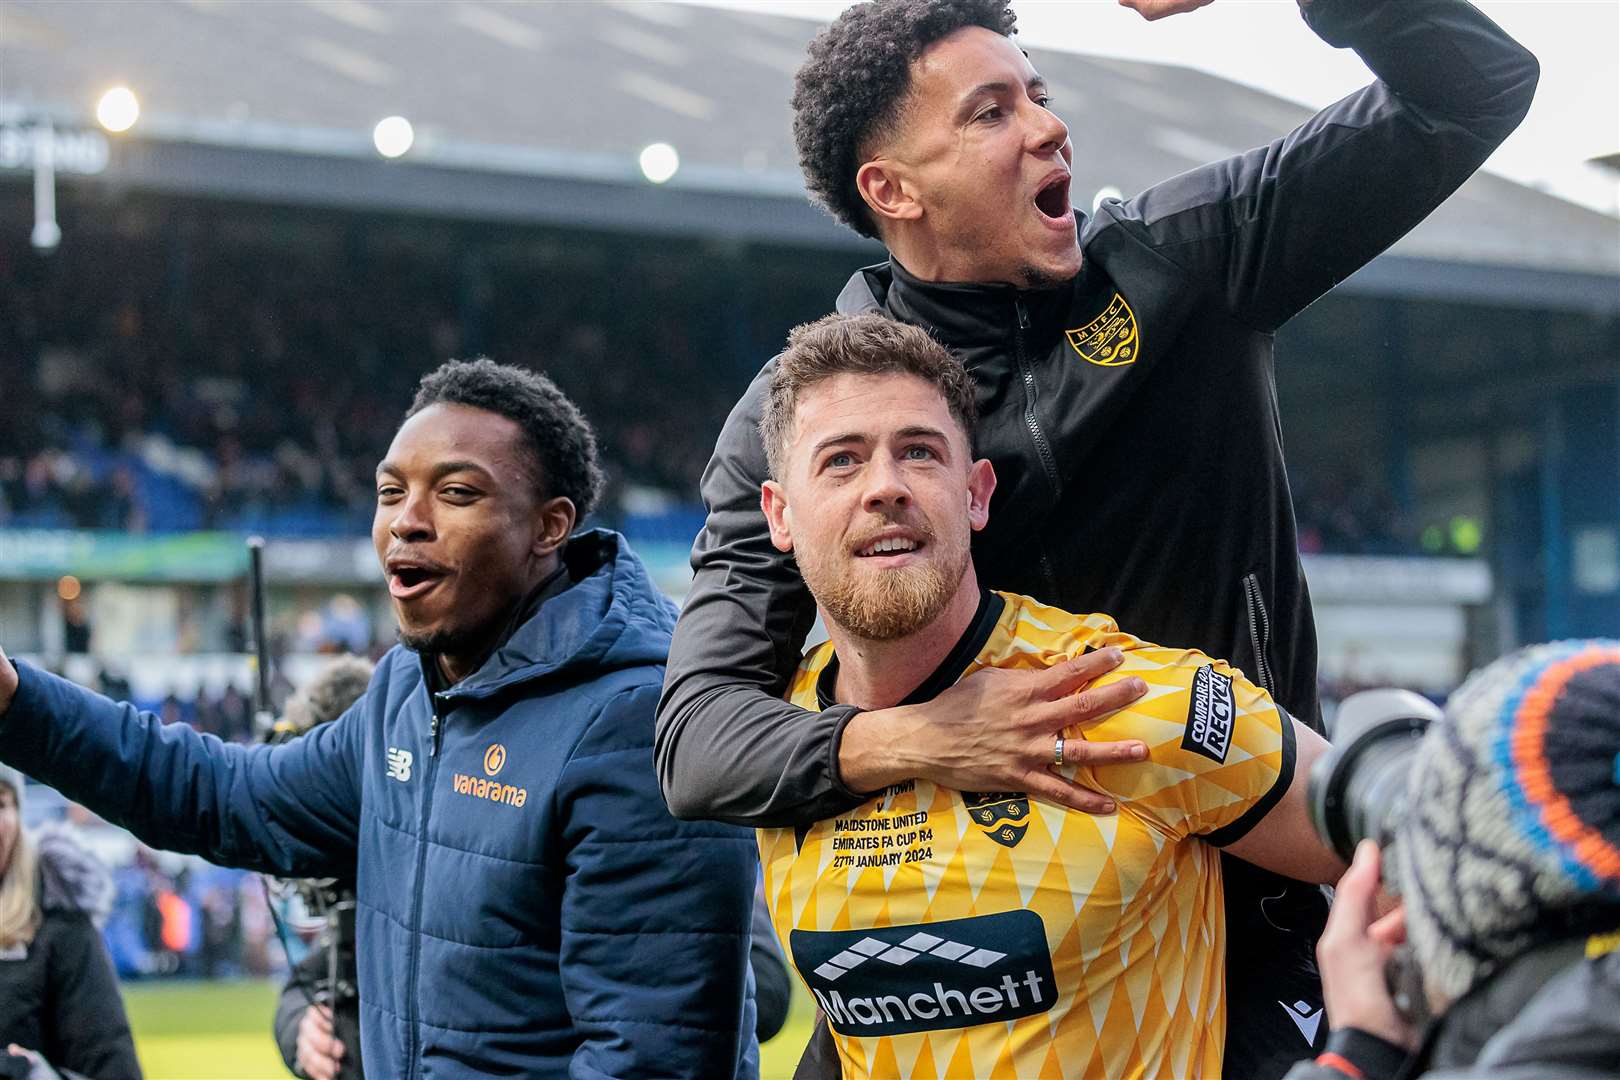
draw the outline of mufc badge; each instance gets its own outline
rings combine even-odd
[[[1024,792],[962,792],[969,815],[975,825],[991,839],[1008,848],[1014,847],[1022,840],[1028,829],[1030,805]]]
[[[1103,312],[1084,326],[1066,331],[1067,340],[1081,357],[1092,364],[1105,367],[1115,367],[1129,365],[1135,361],[1140,351],[1140,339],[1136,318],[1129,305],[1120,294],[1116,293]]]

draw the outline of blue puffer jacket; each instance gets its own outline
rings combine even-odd
[[[729,826],[675,821],[662,805],[652,760],[653,721],[674,614],[621,537],[597,531],[573,539],[564,553],[576,585],[547,601],[477,673],[432,699],[417,654],[396,647],[380,663],[367,693],[341,719],[275,748],[227,745],[19,664],[20,687],[0,726],[0,756],[155,845],[284,876],[355,875],[364,1061],[368,1074],[389,1078],[497,1076],[747,1078],[758,1073],[748,949],[756,860],[751,835]]]

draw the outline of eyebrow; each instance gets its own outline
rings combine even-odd
[[[840,445],[854,443],[866,443],[870,441],[868,437],[862,434],[853,432],[848,432],[827,437],[817,442],[812,448],[812,459],[818,458],[825,449]]]
[[[827,437],[817,442],[812,449],[812,459],[819,457],[824,450],[837,446],[849,444],[867,444],[873,440],[867,435],[854,432],[848,432]],[[903,428],[895,432],[895,436],[902,439],[923,437],[936,439],[948,443],[950,438],[943,430],[934,427],[917,425]]]
[[[919,425],[901,429],[895,434],[901,438],[934,437],[948,442],[948,435],[943,430],[932,427]]]
[[[985,96],[1008,93],[1013,90],[1013,84],[1000,80],[981,84],[964,95],[956,117],[959,122],[965,122],[974,108]],[[1036,75],[1031,78],[1024,87],[1026,94],[1038,89],[1043,91],[1047,89],[1047,84],[1043,77]]]
[[[453,460],[440,463],[434,466],[431,472],[431,479],[434,483],[451,474],[466,471],[479,473],[486,477],[491,477],[489,471],[482,465],[472,461],[462,460]],[[377,466],[376,473],[379,476],[387,474],[401,478],[404,474],[400,468],[385,460]]]

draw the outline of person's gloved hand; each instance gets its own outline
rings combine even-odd
[[[312,1080],[335,1080],[345,1048],[343,1043],[335,1036],[330,1009],[323,1005],[313,1005],[306,1009],[299,1023],[296,1045],[296,1062],[302,1075]]]

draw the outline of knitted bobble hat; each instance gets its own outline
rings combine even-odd
[[[1432,726],[1421,741],[1409,777],[1410,813],[1398,828],[1391,856],[1392,883],[1404,897],[1408,936],[1430,1000],[1442,1008],[1457,1000],[1503,964],[1539,944],[1620,928],[1620,641],[1568,641],[1530,647],[1503,658],[1476,673],[1450,698],[1443,721]]]

